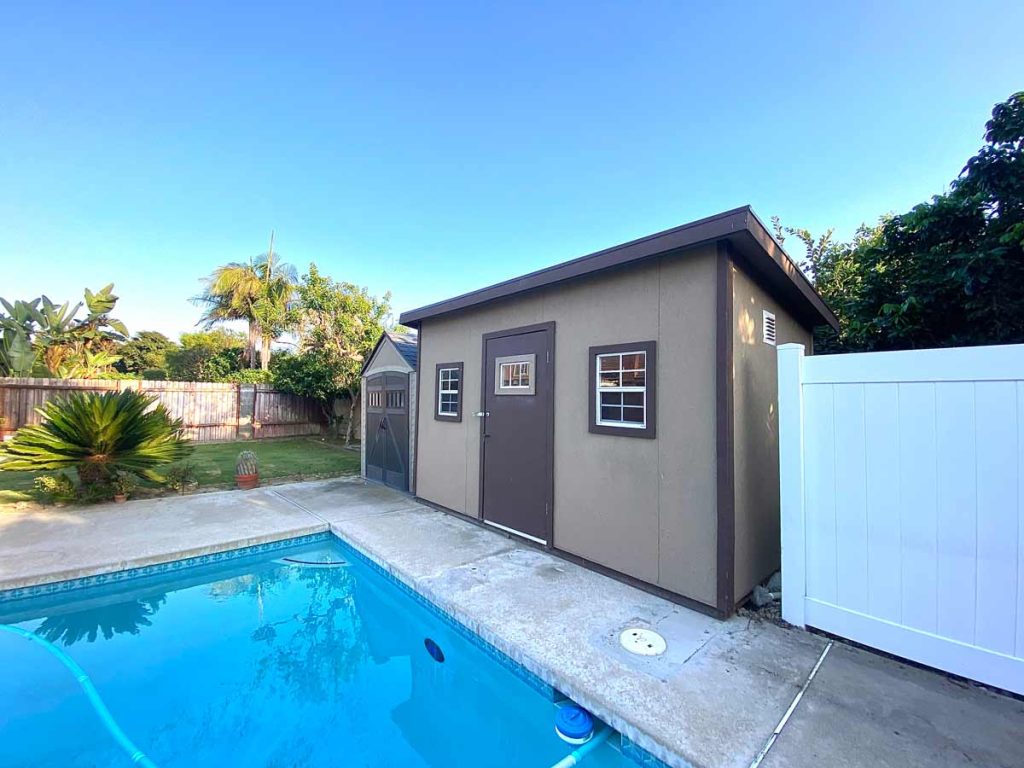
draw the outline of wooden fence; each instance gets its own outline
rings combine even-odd
[[[322,434],[326,421],[318,404],[309,399],[276,391],[267,385],[162,381],[17,378],[0,378],[0,439],[7,437],[22,426],[39,423],[40,417],[36,409],[47,401],[76,390],[101,392],[134,389],[155,396],[174,418],[182,419],[188,437],[197,442],[213,442],[240,439],[255,439]]]

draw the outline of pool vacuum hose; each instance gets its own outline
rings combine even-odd
[[[145,768],[157,768],[156,764],[132,742],[116,722],[87,674],[75,661],[55,645],[39,635],[15,626],[0,623],[0,631],[6,631],[41,646],[58,659],[73,675],[105,727],[134,763]]]

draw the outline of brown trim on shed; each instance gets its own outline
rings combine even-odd
[[[656,415],[657,343],[653,341],[648,341],[596,346],[590,347],[588,353],[589,372],[588,377],[588,429],[590,433],[628,437],[654,439],[656,435]],[[646,369],[645,378],[645,426],[641,428],[624,426],[620,427],[597,423],[597,381],[596,362],[597,356],[612,353],[624,353],[639,351],[645,352]]]
[[[772,285],[774,294],[806,327],[828,324],[838,329],[838,321],[807,279],[748,205],[721,213],[546,268],[449,299],[402,313],[399,322],[417,328],[422,320],[477,306],[495,300],[551,285],[582,276],[703,244],[727,239],[748,261],[756,262],[755,268]]]
[[[417,334],[417,364],[415,373],[416,377],[416,409],[415,432],[413,440],[413,449],[414,455],[411,459],[412,467],[412,473],[410,479],[410,492],[415,495],[417,488],[417,477],[419,469],[419,439],[422,428],[421,417],[419,411],[422,398],[422,379],[421,375],[422,365],[422,340],[423,332],[421,327]]]
[[[435,385],[433,401],[432,405],[434,420],[448,422],[462,422],[465,389],[464,362],[454,362],[438,363],[435,367]],[[439,412],[440,400],[440,373],[442,369],[457,369],[459,373],[459,384],[456,414],[443,414]]]
[[[554,415],[556,362],[556,325],[553,320],[499,331],[484,333],[481,338],[481,348],[480,409],[482,413],[486,410],[487,350],[487,340],[535,332],[547,332],[551,359],[548,368],[550,372],[551,396],[548,403],[548,444],[550,453],[545,481],[548,501],[547,530],[545,549],[552,549],[554,545],[554,518],[555,512],[554,497],[554,463],[555,455],[554,432]],[[479,425],[478,507],[477,518],[483,526],[484,468],[484,423],[482,418]],[[517,541],[530,541],[517,536]],[[467,519],[474,519],[467,515],[461,515]],[[486,526],[493,531],[494,526]]]
[[[735,604],[734,586],[735,574],[735,490],[733,354],[733,279],[731,245],[726,241],[718,241],[717,246],[716,306],[716,470],[717,544],[716,550],[717,588],[717,610],[720,615],[727,616],[733,612]]]

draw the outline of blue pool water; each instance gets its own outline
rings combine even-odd
[[[495,652],[417,600],[344,545],[323,539],[287,549],[46,596],[0,602],[0,623],[13,624],[51,641],[84,669],[125,733],[161,768],[218,766],[325,766],[547,768],[572,750],[554,734],[555,696],[527,674],[495,659]],[[72,768],[133,765],[101,723],[72,674],[42,646],[0,631],[0,765]],[[621,754],[616,735],[582,762],[592,768],[623,768],[637,764]],[[329,567],[288,563],[285,558],[312,562],[345,561],[346,565]],[[441,663],[428,652],[428,638],[440,649]]]

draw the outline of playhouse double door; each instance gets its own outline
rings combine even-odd
[[[409,424],[408,401],[409,378],[407,374],[394,372],[383,372],[367,378],[365,398],[366,418],[366,475],[368,479],[376,480],[403,491],[408,490],[409,440]]]
[[[482,385],[480,506],[482,519],[485,523],[547,545],[552,542],[554,323],[484,334]]]

